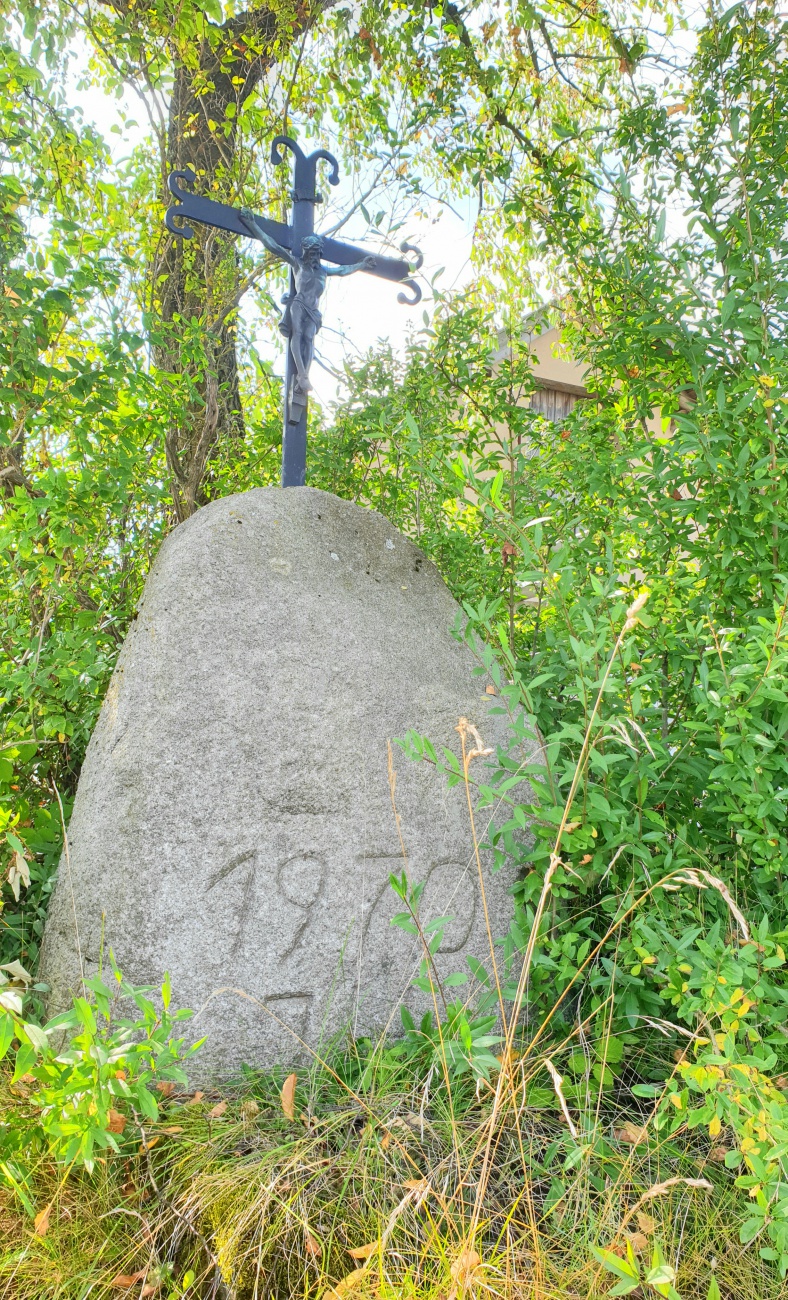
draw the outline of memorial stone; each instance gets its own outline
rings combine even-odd
[[[170,971],[174,1003],[197,1011],[190,1033],[209,1036],[189,1075],[196,1080],[227,1078],[241,1065],[301,1062],[340,1034],[399,1030],[399,1002],[423,1012],[426,998],[410,986],[422,955],[417,941],[389,923],[402,906],[388,879],[405,867],[412,882],[425,881],[421,918],[450,914],[437,964],[443,973],[463,969],[470,953],[490,966],[489,944],[464,786],[451,788],[429,763],[413,763],[393,744],[399,828],[391,801],[388,743],[413,728],[459,753],[458,719],[465,716],[490,746],[505,741],[505,729],[467,647],[451,636],[458,608],[431,562],[380,515],[313,488],[270,488],[217,500],[176,528],[162,546],[116,668],[85,760],[46,929],[40,976],[50,984],[50,1011],[59,1011],[80,988],[80,965],[91,976],[110,950],[130,981],[155,986]],[[506,934],[512,911],[513,868],[493,873],[482,860],[490,928],[496,937]]]

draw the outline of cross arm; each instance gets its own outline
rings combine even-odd
[[[408,288],[412,289],[415,295],[413,299],[407,299],[405,295],[398,295],[399,301],[415,304],[422,298],[419,286],[409,278],[411,274],[411,264],[404,260],[381,256],[328,237],[323,237],[322,260],[333,262],[341,267],[357,266],[371,255],[374,260],[374,265],[361,267],[366,273],[398,283],[406,283]],[[422,255],[412,245],[402,244],[402,250],[416,253],[415,264],[416,270],[421,265]]]
[[[297,270],[299,265],[298,261],[294,254],[273,236],[267,227],[275,223],[257,217],[247,209],[243,209],[241,213],[241,219],[249,235],[260,241],[267,250],[275,256],[288,263],[293,270]]]
[[[165,224],[172,233],[180,237],[191,238],[194,232],[188,225],[178,226],[174,224],[174,218],[178,217],[193,221],[248,238],[251,233],[243,221],[240,210],[183,189],[178,182],[182,179],[192,184],[196,177],[190,169],[171,173],[168,179],[168,186],[171,192],[179,201],[168,208],[165,217]],[[291,248],[291,226],[256,215],[254,220],[272,240],[287,249]]]
[[[191,169],[171,173],[168,179],[168,187],[178,202],[169,207],[165,215],[165,223],[170,232],[181,238],[192,238],[193,232],[188,223],[181,226],[175,224],[176,217],[206,225],[248,238],[251,233],[239,210],[182,188],[178,181],[184,180],[191,185],[196,178]],[[412,291],[413,298],[400,293],[397,300],[413,306],[421,300],[421,289],[410,277],[412,265],[418,270],[423,260],[419,250],[411,245],[403,244],[401,249],[415,254],[414,263],[390,257],[374,255],[374,266],[364,267],[366,273],[403,285]],[[322,258],[341,267],[355,266],[370,256],[370,252],[328,237],[322,237]],[[292,228],[287,224],[256,215],[254,222],[270,239],[284,248],[292,251]]]

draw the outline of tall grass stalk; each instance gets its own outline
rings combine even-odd
[[[493,1138],[505,1092],[511,1087],[514,1095],[515,1087],[511,1074],[513,1044],[520,1011],[524,1003],[533,957],[553,879],[560,862],[560,848],[576,792],[584,770],[599,709],[612,668],[627,632],[637,625],[639,612],[646,603],[647,594],[643,594],[631,605],[607,662],[585,730],[581,747],[566,800],[528,938],[512,1009],[507,1023],[503,1006],[502,1013],[505,1035],[501,1066],[488,1126],[488,1133],[470,1228],[471,1238],[476,1233],[489,1177]],[[468,774],[466,765],[465,780],[469,803]]]

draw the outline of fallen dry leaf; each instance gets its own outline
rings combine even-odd
[[[134,1286],[146,1276],[147,1269],[142,1269],[134,1274],[117,1274],[111,1281],[109,1286],[120,1289],[129,1289]]]
[[[153,1136],[150,1140],[146,1140],[140,1143],[138,1150],[140,1154],[144,1154],[147,1151],[151,1150],[160,1140],[160,1136]]]
[[[387,1150],[390,1145],[391,1139],[391,1134],[389,1131],[385,1131],[380,1143],[381,1150]]]
[[[297,1081],[297,1074],[291,1073],[285,1081],[281,1091],[281,1102],[283,1113],[288,1120],[293,1121],[295,1117],[295,1092]]]
[[[313,1235],[308,1231],[305,1232],[305,1250],[307,1254],[313,1257],[320,1257],[322,1254],[322,1249],[319,1243]]]
[[[627,1233],[628,1239],[634,1253],[638,1255],[645,1253],[649,1248],[649,1239],[644,1233],[640,1232]]]
[[[367,1259],[372,1255],[377,1252],[379,1245],[379,1240],[352,1249],[348,1248],[348,1253],[354,1260],[362,1260]]]
[[[51,1211],[54,1206],[50,1202],[46,1207],[35,1216],[34,1223],[35,1233],[41,1237],[45,1236],[48,1230]]]
[[[172,1125],[162,1128],[160,1131],[161,1134],[175,1134],[183,1132],[183,1127],[178,1125]]]
[[[389,1122],[392,1129],[398,1126],[402,1127],[411,1134],[415,1133],[422,1138],[425,1132],[435,1136],[435,1129],[428,1119],[423,1114],[410,1112],[394,1118]]]
[[[334,1287],[329,1289],[323,1293],[324,1300],[337,1300],[338,1297],[346,1296],[356,1290],[358,1283],[365,1277],[366,1269],[362,1268],[353,1271],[336,1283]]]
[[[491,684],[488,684],[485,689],[487,695],[495,695],[497,694],[495,686]]]
[[[715,1163],[724,1163],[725,1158],[730,1148],[723,1146],[714,1146],[709,1153],[709,1159]]]
[[[427,1188],[428,1184],[426,1179],[410,1179],[403,1182],[402,1186],[410,1190],[424,1190]]]
[[[218,1103],[209,1110],[208,1114],[209,1118],[219,1118],[227,1111],[228,1104],[226,1100]]]
[[[507,1058],[510,1064],[515,1064],[522,1059],[522,1053],[511,1051],[507,1054],[505,1053],[495,1056],[499,1066],[503,1069],[504,1060]]]
[[[481,1263],[481,1258],[477,1251],[473,1248],[462,1251],[461,1253],[451,1266],[450,1273],[453,1281],[461,1287],[466,1287],[471,1281],[474,1273]]]
[[[116,1110],[111,1108],[108,1112],[107,1119],[107,1128],[109,1132],[116,1134],[120,1134],[124,1131],[126,1124],[126,1117],[121,1113]]]
[[[641,1211],[637,1213],[636,1218],[638,1226],[641,1232],[647,1235],[653,1234],[656,1228],[656,1222],[653,1217]]]
[[[170,1097],[174,1091],[175,1087],[175,1083],[171,1081],[161,1081],[155,1085],[158,1091],[166,1098]]]
[[[639,1126],[630,1121],[627,1121],[614,1131],[616,1137],[619,1141],[630,1145],[637,1146],[646,1142],[648,1138],[647,1129]]]
[[[201,1102],[204,1098],[205,1095],[203,1091],[196,1091],[188,1104],[195,1104]]]

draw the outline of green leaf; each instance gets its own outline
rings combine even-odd
[[[735,307],[739,297],[739,291],[735,289],[729,292],[725,297],[721,305],[720,312],[720,322],[724,326],[732,313]]]
[[[743,1223],[740,1229],[739,1235],[741,1243],[747,1245],[756,1237],[763,1227],[763,1218],[750,1218]]]
[[[158,1107],[156,1101],[146,1087],[142,1086],[135,1090],[135,1095],[140,1108],[145,1118],[151,1121],[156,1121],[158,1117]]]
[[[635,1285],[639,1285],[640,1279],[637,1267],[608,1249],[591,1247],[592,1253],[599,1263],[615,1275],[629,1281],[633,1281]]]
[[[25,1022],[21,1028],[30,1043],[37,1053],[42,1053],[47,1051],[49,1047],[49,1042],[46,1034],[42,1028],[36,1024]]]
[[[5,1057],[10,1047],[15,1035],[15,1027],[13,1019],[7,1012],[0,1015],[0,1061]]]
[[[90,1004],[82,997],[76,997],[74,1000],[74,1008],[79,1021],[87,1029],[90,1034],[95,1035],[97,1027],[93,1010]]]
[[[10,1185],[22,1204],[30,1218],[35,1218],[36,1212],[35,1206],[27,1193],[20,1180],[15,1174],[8,1162],[0,1161],[0,1171]]]
[[[597,1055],[600,1060],[604,1059],[609,1064],[618,1064],[622,1061],[624,1048],[620,1039],[612,1036],[598,1042],[595,1049]]]
[[[23,1042],[16,1054],[14,1073],[12,1077],[12,1082],[16,1082],[20,1078],[29,1072],[35,1064],[37,1059],[37,1053],[35,1048],[31,1044]]]
[[[655,1287],[661,1285],[672,1285],[676,1278],[675,1270],[668,1263],[661,1263],[650,1269],[646,1276],[645,1281],[650,1285]]]

